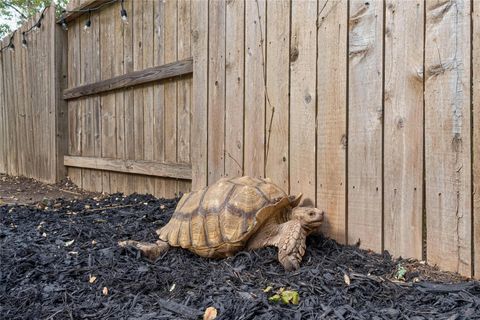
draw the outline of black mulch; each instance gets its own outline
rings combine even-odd
[[[387,252],[382,255],[369,253],[352,246],[342,246],[321,237],[311,238],[300,271],[286,274],[277,261],[275,249],[269,248],[250,253],[243,252],[224,260],[207,260],[180,249],[171,250],[155,264],[149,263],[136,252],[117,248],[117,240],[132,239],[151,241],[155,239],[154,230],[169,220],[177,200],[159,200],[149,196],[133,195],[125,198],[120,195],[113,195],[104,199],[60,200],[40,206],[0,206],[0,319],[191,319],[200,318],[207,307],[214,306],[218,311],[218,319],[467,319],[480,318],[480,283],[460,281],[454,276],[439,272],[421,264],[405,260],[392,261]],[[269,302],[268,298],[281,287],[299,292],[301,302],[296,305]],[[394,282],[400,264],[406,268],[405,282]],[[433,284],[429,279],[440,279],[443,283]],[[272,292],[262,292],[268,286],[274,287]],[[452,284],[446,284],[450,280],[458,280]],[[109,206],[116,208],[101,209]]]

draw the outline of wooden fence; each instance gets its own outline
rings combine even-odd
[[[129,20],[127,25],[120,20],[120,1],[110,5],[108,0],[74,0],[68,8],[85,9],[106,5],[90,14],[68,13],[66,19],[69,27],[67,48],[62,51],[61,33],[47,20],[26,50],[1,54],[0,120],[0,172],[30,176],[48,181],[61,170],[62,134],[66,132],[68,149],[63,161],[72,180],[87,190],[151,193],[163,197],[209,185],[220,178],[242,175],[268,176],[291,194],[303,193],[307,202],[328,212],[324,232],[341,243],[359,243],[373,251],[389,250],[393,255],[423,259],[442,268],[480,277],[480,195],[476,191],[480,177],[480,1],[392,0],[363,1],[315,0],[212,0],[124,1]],[[64,98],[68,103],[68,118],[65,122],[60,95],[63,52],[68,58]],[[21,49],[19,37],[14,45]],[[90,28],[83,27],[90,18]]]
[[[65,159],[69,177],[77,184],[88,190],[111,192],[138,192],[170,197],[189,190],[191,185],[190,142],[190,126],[192,71],[190,28],[190,1],[154,1],[150,0],[124,1],[128,17],[128,25],[120,20],[121,2],[108,5],[108,1],[91,1],[71,1],[69,8],[87,10],[106,4],[101,10],[92,11],[90,15],[73,13],[65,15],[68,27],[68,88],[64,93],[64,98],[68,100],[69,146],[68,155]],[[91,26],[85,30],[85,25],[90,18]]]
[[[474,192],[480,176],[480,125],[478,115],[480,111],[480,1],[389,0],[383,1],[294,1],[257,0],[253,1],[193,1],[194,68],[193,123],[193,189],[209,184],[220,178],[244,174],[269,177],[293,194],[302,192],[307,200],[327,212],[326,233],[340,242],[353,244],[360,240],[361,246],[378,252],[385,249],[397,256],[422,258],[445,269],[480,276],[480,196]]]
[[[0,54],[0,172],[12,175],[19,175],[31,177],[46,182],[54,182],[64,177],[63,155],[66,149],[66,105],[62,98],[62,90],[66,70],[62,69],[65,64],[65,35],[55,21],[55,6],[46,9],[39,31],[26,33],[27,48],[22,47],[22,33],[32,27],[40,17],[40,13],[31,19],[16,32],[13,38],[14,51],[10,50],[3,50]],[[1,41],[2,48],[9,44],[10,35]]]

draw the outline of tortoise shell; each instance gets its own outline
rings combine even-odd
[[[181,198],[171,219],[165,226],[157,231],[160,239],[167,242],[172,246],[182,247],[202,256],[207,257],[224,257],[235,253],[244,247],[249,238],[265,221],[283,211],[282,209],[295,203],[284,191],[270,181],[249,177],[240,177],[229,179],[223,179],[204,189],[186,194]]]

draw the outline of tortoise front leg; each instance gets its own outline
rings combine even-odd
[[[280,231],[278,237],[278,241],[277,245],[279,250],[278,255],[279,261],[288,272],[299,268],[306,248],[306,237],[307,235],[300,222],[296,220],[291,220],[281,225]]]
[[[156,241],[156,243],[150,243],[142,242],[131,240],[127,240],[125,241],[121,241],[118,243],[120,247],[125,247],[123,248],[132,247],[137,249],[148,259],[153,262],[157,260],[162,254],[168,250],[170,246],[167,242],[160,240]]]

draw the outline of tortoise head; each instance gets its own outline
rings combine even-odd
[[[319,209],[313,207],[301,206],[297,206],[300,202],[302,196],[301,194],[293,199],[292,198],[291,204],[292,208],[291,219],[295,219],[299,220],[304,228],[308,231],[313,231],[319,229],[322,223],[324,218],[325,212]]]

